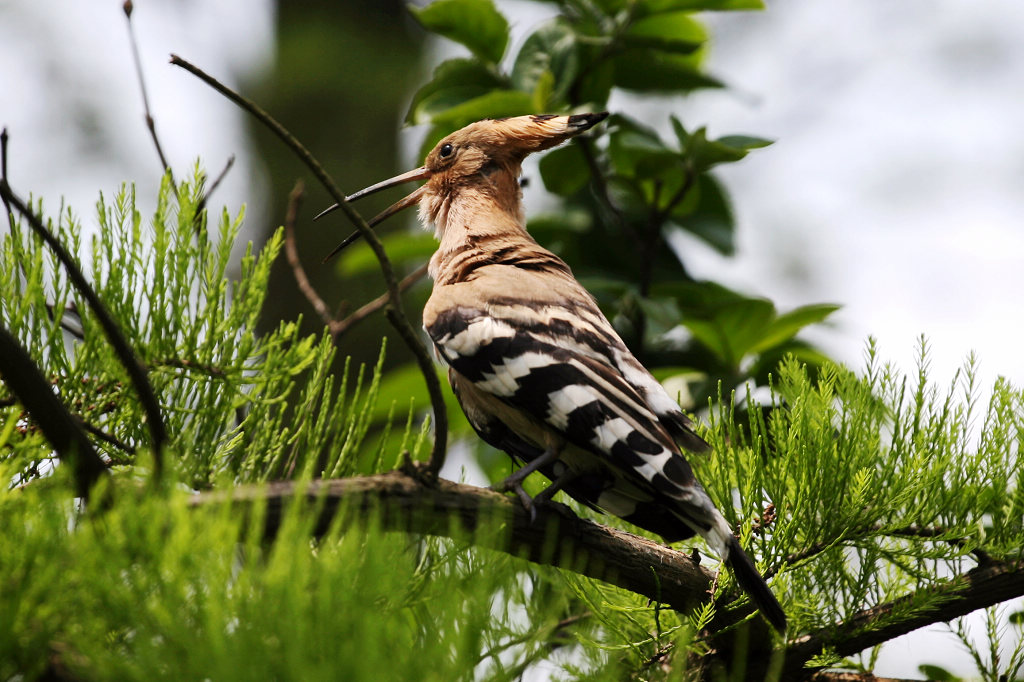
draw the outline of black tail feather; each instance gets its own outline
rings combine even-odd
[[[756,568],[752,560],[744,551],[736,539],[732,538],[728,544],[728,558],[726,563],[730,566],[740,587],[749,595],[767,621],[777,630],[781,633],[785,633],[787,626],[786,616],[780,604]]]

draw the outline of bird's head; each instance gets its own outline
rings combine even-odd
[[[433,223],[451,199],[462,192],[475,190],[499,202],[519,203],[517,181],[523,159],[531,153],[548,149],[589,129],[607,117],[607,112],[567,115],[530,115],[501,119],[487,119],[470,124],[442,139],[427,156],[423,166],[370,186],[347,197],[347,201],[354,201],[382,190],[411,181],[426,180],[424,184],[368,222],[372,227],[407,207],[419,204],[424,219]],[[357,232],[336,248],[333,255],[359,237]],[[318,218],[339,207],[335,204],[317,216]]]

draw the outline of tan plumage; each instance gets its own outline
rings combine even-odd
[[[482,438],[526,465],[498,487],[516,491],[529,510],[538,501],[527,498],[520,482],[536,469],[554,481],[539,497],[546,499],[560,489],[584,504],[614,514],[674,541],[699,533],[733,569],[739,582],[778,630],[785,630],[785,613],[692,472],[680,448],[701,452],[708,447],[669,395],[628,350],[588,292],[575,280],[568,265],[533,239],[526,230],[518,178],[522,161],[528,154],[550,148],[602,121],[607,114],[583,114],[571,116],[528,116],[476,122],[444,138],[427,157],[424,166],[350,196],[350,201],[406,180],[426,179],[426,183],[370,222],[375,222],[416,203],[423,223],[434,226],[439,245],[428,266],[435,285],[423,313],[424,326],[449,369],[449,380],[471,424]]]

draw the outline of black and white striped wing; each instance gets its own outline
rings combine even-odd
[[[452,369],[477,390],[500,399],[501,403],[526,413],[579,449],[594,454],[633,485],[647,490],[676,511],[680,520],[707,538],[711,532],[714,545],[720,545],[724,521],[695,478],[690,467],[657,416],[645,402],[640,393],[613,366],[580,351],[577,343],[556,344],[556,339],[535,332],[529,324],[517,325],[515,320],[497,319],[479,310],[454,307],[440,313],[426,328],[437,348]]]

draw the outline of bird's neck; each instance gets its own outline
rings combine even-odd
[[[425,224],[433,223],[440,244],[430,263],[430,274],[436,281],[449,280],[451,276],[445,276],[444,271],[471,252],[484,258],[490,252],[524,243],[535,244],[535,240],[526,231],[520,188],[515,178],[502,178],[490,177],[487,182],[453,188],[427,195],[420,203],[420,216]]]

